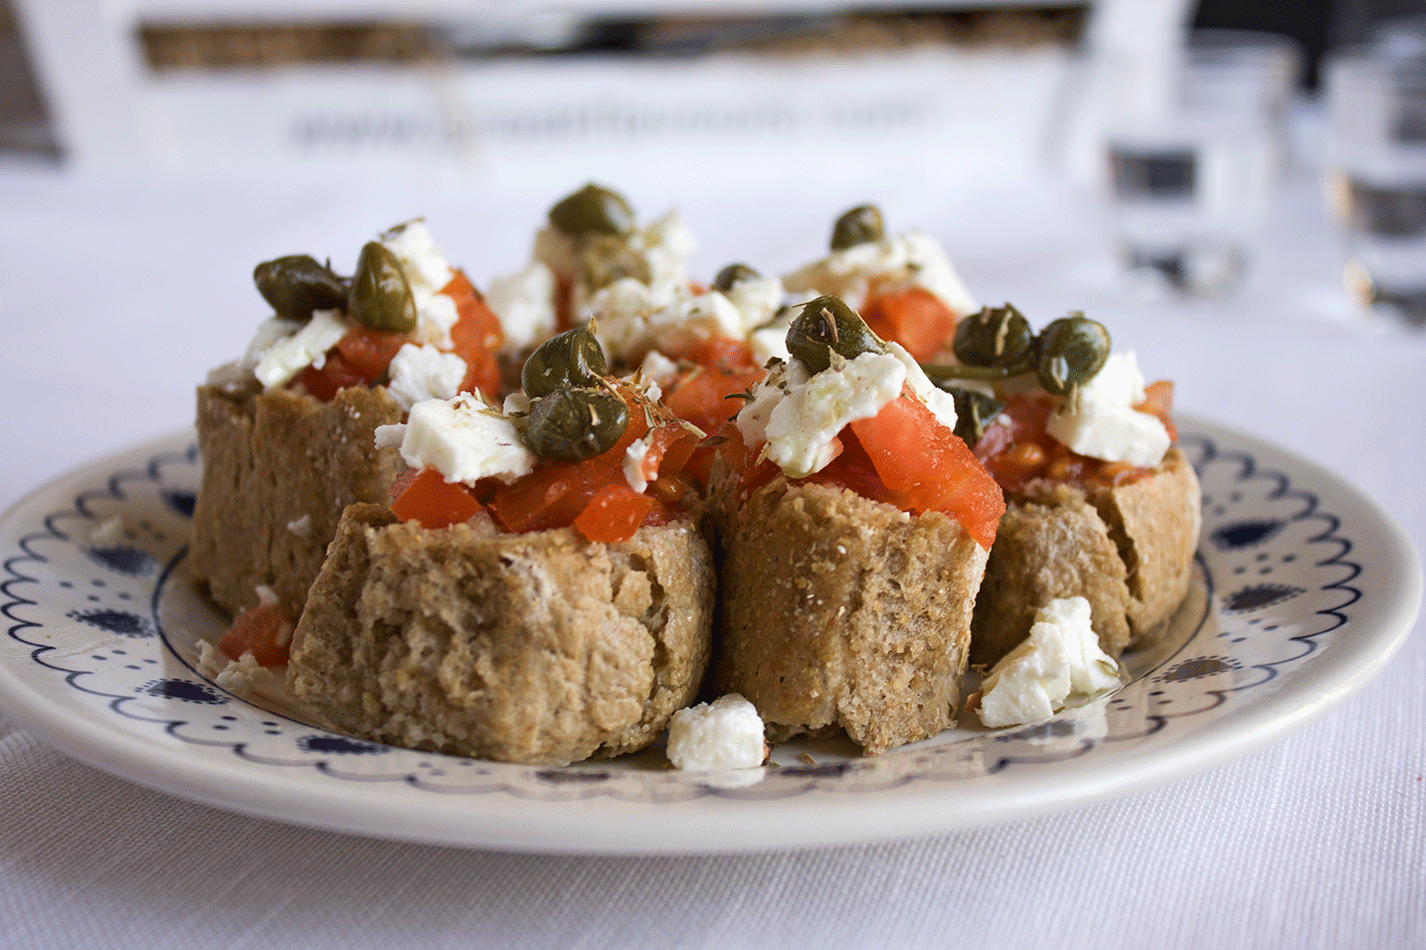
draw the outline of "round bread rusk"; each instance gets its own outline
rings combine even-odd
[[[1118,488],[1085,488],[1049,480],[1032,482],[1009,503],[1000,523],[975,606],[970,657],[973,664],[991,666],[1028,635],[1036,611],[1051,600],[1079,595],[1089,600],[1093,627],[1104,651],[1113,657],[1151,641],[1164,627],[1186,595],[1201,526],[1201,494],[1195,471],[1178,448],[1173,446],[1153,474]]]
[[[971,612],[988,555],[957,521],[937,511],[916,516],[838,487],[792,482],[780,477],[752,492],[743,503],[723,506],[720,649],[716,670],[722,691],[741,693],[757,707],[774,742],[801,733],[821,734],[839,726],[868,754],[879,754],[903,744],[933,736],[954,724],[961,677],[966,667]]]
[[[256,585],[269,586],[292,616],[299,615],[345,507],[355,502],[386,503],[388,490],[405,466],[394,448],[374,449],[376,426],[401,422],[403,409],[383,388],[350,387],[340,390],[329,403],[285,390],[232,394],[211,385],[197,390],[197,432],[203,463],[202,478],[194,509],[189,557],[191,576],[206,587],[213,600],[232,614],[257,603]]]
[[[386,507],[356,504],[347,510],[293,636],[286,686],[327,727],[355,736],[412,748],[518,763],[558,764],[637,751],[659,737],[674,712],[693,701],[709,659],[715,591],[714,567],[707,544],[692,520],[641,529],[626,543],[587,543],[569,528],[513,535],[463,524],[433,531],[395,518]]]

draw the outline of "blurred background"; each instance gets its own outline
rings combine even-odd
[[[1294,382],[1261,372],[1260,353],[1301,337],[1413,332],[1396,316],[1376,316],[1369,278],[1343,279],[1349,250],[1340,225],[1367,194],[1409,262],[1425,258],[1426,176],[1400,190],[1339,188],[1346,210],[1323,198],[1329,136],[1324,75],[1332,51],[1380,38],[1382,24],[1397,24],[1396,43],[1426,42],[1426,0],[848,0],[564,0],[0,0],[0,209],[8,226],[0,273],[22,292],[8,306],[7,374],[73,401],[71,444],[33,436],[55,472],[65,461],[190,421],[192,383],[242,350],[265,311],[249,280],[254,263],[284,254],[311,253],[347,270],[370,234],[417,215],[478,285],[523,266],[548,206],[591,179],[625,192],[644,221],[676,206],[700,243],[690,265],[706,279],[734,259],[781,274],[823,255],[832,219],[856,203],[880,203],[890,232],[921,227],[939,240],[980,302],[1014,301],[1038,324],[1076,308],[1102,319],[1152,374],[1172,366],[1184,410],[1224,415],[1212,381],[1231,371],[1246,396]],[[27,347],[52,347],[56,338],[86,341],[63,365],[36,366]],[[98,380],[121,395],[98,404],[87,397]],[[17,470],[10,491],[20,493],[35,475]],[[54,283],[65,282],[64,306],[53,307]],[[112,353],[129,360],[120,384]],[[1190,84],[1201,70],[1224,83]]]
[[[1426,10],[1421,0],[1200,0],[1063,0],[865,0],[861,2],[710,0],[569,0],[563,4],[502,0],[360,0],[0,0],[0,149],[87,170],[129,164],[176,169],[274,169],[289,174],[408,168],[473,184],[610,173],[635,153],[654,175],[676,160],[678,176],[777,177],[791,164],[819,178],[851,174],[876,158],[895,168],[935,161],[946,180],[972,174],[1017,175],[1073,138],[1075,80],[1090,63],[1130,50],[1154,51],[1186,26],[1272,31],[1294,37],[1306,55],[1300,88],[1312,94],[1322,51],[1362,40],[1380,19]]]

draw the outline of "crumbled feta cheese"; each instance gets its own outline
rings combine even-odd
[[[381,236],[381,242],[397,258],[411,291],[417,312],[417,324],[412,337],[419,344],[429,344],[448,351],[454,345],[449,332],[460,316],[453,300],[439,293],[455,275],[440,247],[435,242],[423,220],[416,219],[392,229]]]
[[[633,249],[640,251],[649,265],[652,284],[667,280],[687,283],[686,261],[697,248],[697,243],[691,231],[682,220],[675,208],[631,236],[629,243]]]
[[[1106,397],[1097,392],[1082,390],[1079,395],[1077,411],[1071,411],[1068,403],[1048,418],[1046,427],[1049,434],[1078,454],[1110,462],[1124,461],[1139,467],[1153,468],[1161,462],[1171,443],[1167,430],[1158,418]]]
[[[1097,374],[1080,387],[1081,394],[1089,391],[1112,401],[1131,406],[1145,401],[1145,378],[1139,369],[1135,352],[1130,350],[1112,352]]]
[[[860,309],[873,289],[880,287],[894,288],[918,286],[934,294],[959,315],[975,312],[980,308],[962,282],[941,246],[934,238],[920,231],[912,230],[903,235],[886,237],[878,241],[862,243],[837,251],[784,277],[783,282],[787,290],[796,293],[831,294],[839,297],[854,309]]]
[[[485,296],[486,303],[501,321],[507,348],[520,350],[555,333],[558,323],[555,305],[556,281],[554,273],[548,265],[538,260],[532,262],[523,269],[514,273],[493,278],[489,283]]]
[[[431,345],[441,349],[448,350],[454,346],[451,330],[459,320],[459,311],[454,300],[444,294],[423,295],[413,293],[417,306],[417,322],[411,338],[418,344]]]
[[[304,539],[310,536],[312,528],[312,520],[310,514],[304,514],[298,518],[291,520],[286,523],[286,529],[291,533],[300,538]]]
[[[493,477],[509,484],[533,470],[537,457],[526,447],[520,432],[507,416],[486,407],[478,395],[462,394],[447,400],[427,400],[413,406],[404,425],[377,427],[377,447],[393,444],[399,427],[401,457],[413,468],[436,468],[448,482],[462,482],[471,486],[482,478]]]
[[[755,363],[764,367],[771,358],[789,362],[791,357],[786,345],[786,337],[792,323],[799,311],[797,308],[789,307],[764,324],[751,331],[748,336],[748,341]]]
[[[887,341],[887,345],[891,353],[902,363],[906,371],[906,383],[911,392],[926,405],[936,419],[947,428],[954,432],[958,419],[953,396],[935,386],[917,361],[899,344],[893,341]]]
[[[262,584],[257,584],[254,589],[258,600],[259,605],[272,606],[278,604],[279,600],[274,590],[268,585]]]
[[[453,353],[444,352],[429,344],[419,346],[409,343],[402,346],[389,365],[390,380],[387,386],[388,391],[403,409],[409,411],[416,403],[430,399],[449,399],[458,392],[467,371],[467,365],[464,359]]]
[[[716,291],[694,295],[685,283],[664,281],[646,285],[632,278],[622,278],[597,292],[582,313],[583,318],[594,321],[596,335],[609,357],[631,363],[638,361],[648,352],[655,349],[668,353],[688,353],[704,340],[720,337],[742,340],[747,332],[740,311],[722,294]]]
[[[650,439],[647,437],[634,440],[627,448],[623,462],[623,472],[627,483],[634,491],[642,493],[646,490],[648,482],[657,478],[657,469],[650,473],[645,472],[645,461],[651,445]]]
[[[349,325],[339,310],[314,311],[310,320],[297,331],[276,341],[264,351],[254,370],[254,375],[267,391],[283,385],[309,365],[321,368],[325,361],[325,354],[349,331]]]
[[[995,665],[983,683],[978,713],[985,726],[994,727],[1036,723],[1049,719],[1071,699],[1090,699],[1120,685],[1116,662],[1101,650],[1091,624],[1091,613],[1088,601],[1083,596],[1053,600],[1038,611],[1028,637]]]
[[[229,661],[216,675],[213,680],[216,685],[241,697],[249,697],[255,687],[271,679],[272,675],[271,671],[258,664],[252,652],[246,650],[238,660]]]
[[[889,354],[863,353],[845,364],[815,374],[804,384],[790,388],[770,413],[765,430],[766,439],[763,454],[792,478],[803,478],[824,468],[834,457],[833,440],[845,425],[856,420],[875,416],[886,403],[900,395],[906,376],[905,368],[896,356]]]
[[[423,220],[416,219],[387,231],[381,238],[381,243],[395,255],[414,294],[422,289],[428,295],[437,293],[452,279],[453,273],[441,248],[436,244]]]
[[[665,388],[673,383],[679,375],[680,371],[677,363],[656,350],[650,350],[644,357],[640,365],[640,374],[643,379],[660,388]]]
[[[230,390],[236,390],[248,385],[254,377],[254,372],[263,356],[275,343],[298,332],[304,325],[303,321],[289,320],[275,315],[260,323],[242,358],[222,365],[208,372],[206,384]]]
[[[742,325],[750,328],[765,324],[775,315],[781,306],[785,295],[781,280],[775,277],[767,278],[757,277],[736,281],[726,293],[727,298],[740,313]]]
[[[671,720],[668,733],[667,754],[669,760],[677,769],[707,771],[753,768],[762,765],[767,756],[763,722],[754,705],[742,696],[736,693],[724,695],[710,704],[702,704],[677,711]]]
[[[805,367],[799,360],[773,363],[767,374],[752,391],[753,398],[745,404],[736,416],[735,423],[746,446],[759,446],[767,441],[766,431],[772,412],[786,396],[790,389],[805,384],[810,377]]]

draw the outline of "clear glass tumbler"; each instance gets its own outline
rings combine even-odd
[[[1328,206],[1344,234],[1346,255],[1344,278],[1347,288],[1362,304],[1392,310],[1413,324],[1426,325],[1426,55],[1400,55],[1382,44],[1343,51],[1333,56],[1327,64],[1328,164],[1324,185]]]
[[[1233,30],[1190,31],[1183,47],[1158,57],[1115,64],[1105,115],[1104,140],[1106,205],[1110,228],[1126,265],[1190,295],[1221,295],[1236,286],[1287,162],[1285,117],[1302,61],[1300,47],[1290,38],[1276,34]]]

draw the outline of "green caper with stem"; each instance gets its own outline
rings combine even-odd
[[[1011,374],[1033,369],[1036,347],[1036,335],[1028,320],[1011,304],[1007,303],[1002,307],[985,307],[980,311],[961,320],[957,325],[953,341],[953,349],[957,358],[966,366],[1003,367]]]
[[[361,250],[348,297],[348,310],[352,317],[369,329],[389,333],[405,333],[415,329],[417,316],[415,299],[395,253],[377,241],[367,242]]]
[[[1040,332],[1039,339],[1036,372],[1042,386],[1047,392],[1057,395],[1066,395],[1094,377],[1104,365],[1110,353],[1111,345],[1110,335],[1103,325],[1078,313],[1052,321]]]
[[[574,464],[607,452],[620,440],[629,425],[629,409],[617,395],[601,389],[587,388],[558,389],[534,401],[530,408],[526,424],[525,440],[531,450],[540,457],[564,464]]]
[[[577,327],[544,341],[533,351],[522,367],[521,380],[523,390],[530,399],[538,399],[560,389],[595,387],[608,370],[605,355],[593,332],[586,327]]]
[[[835,221],[830,241],[830,250],[839,251],[860,244],[878,241],[884,237],[885,231],[881,213],[877,205],[868,204],[855,207],[845,212]]]
[[[555,228],[572,237],[581,237],[593,234],[624,236],[634,232],[636,222],[633,210],[625,198],[613,190],[590,183],[555,204],[548,213],[548,219]]]
[[[742,263],[733,263],[722,268],[715,277],[713,283],[713,289],[726,294],[737,283],[742,281],[759,279],[761,275],[754,268]]]
[[[306,320],[317,310],[344,309],[347,303],[348,291],[347,283],[329,268],[308,255],[291,255],[260,263],[254,270],[253,278],[258,291],[280,317],[295,320]]]
[[[847,360],[851,360],[865,353],[887,353],[888,347],[847,304],[835,296],[821,296],[805,304],[789,328],[786,340],[789,353],[803,363],[809,373],[815,374],[829,368],[834,353]]]

